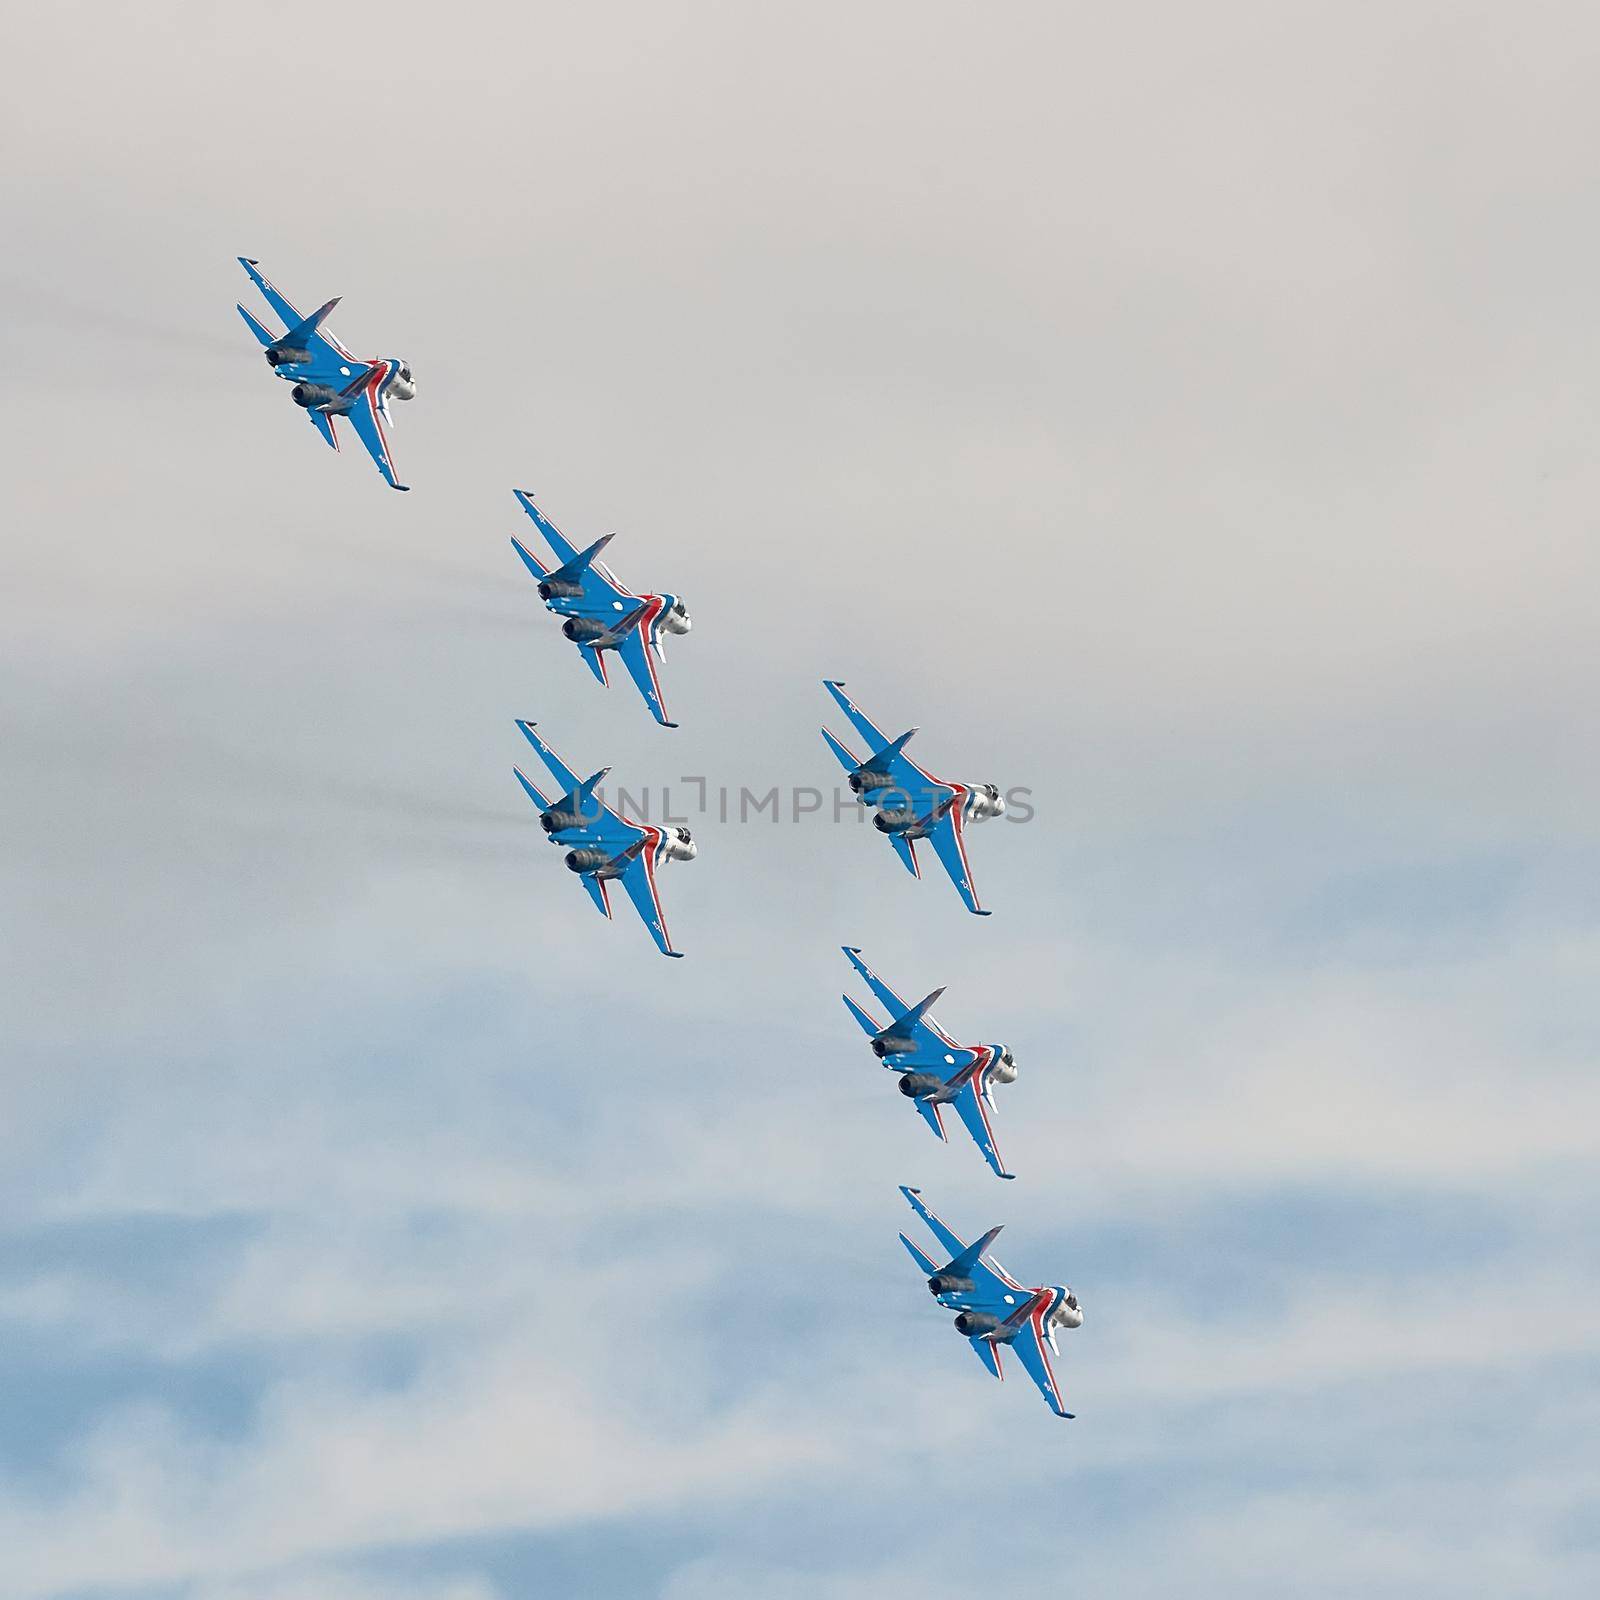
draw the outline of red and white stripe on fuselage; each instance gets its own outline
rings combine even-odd
[[[655,874],[658,853],[665,839],[665,831],[650,824],[634,823],[624,818],[646,834],[649,843],[641,855],[644,862],[646,877],[663,943],[668,951],[672,951],[673,947],[660,900]]]
[[[387,441],[383,410],[380,400],[380,391],[397,369],[397,363],[387,359],[380,359],[372,364],[372,369],[364,385],[363,394],[371,413],[386,465],[392,479],[398,481]]]
[[[1054,1290],[1039,1290],[1041,1303],[1035,1306],[1028,1319],[1034,1330],[1039,1351],[1056,1409],[1062,1413],[1066,1409],[1053,1368],[1049,1338],[1045,1326],[1045,1313],[1054,1306]]]
[[[656,708],[662,718],[666,716],[663,693],[659,682],[651,634],[652,627],[665,608],[665,599],[659,595],[647,596],[647,608],[637,626],[642,649],[655,695]]]

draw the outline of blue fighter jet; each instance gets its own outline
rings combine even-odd
[[[996,1176],[1011,1179],[998,1152],[991,1123],[992,1085],[1014,1083],[1019,1073],[1011,1050],[1002,1044],[968,1046],[958,1045],[932,1017],[930,1008],[945,993],[943,986],[910,1007],[867,966],[855,947],[843,947],[848,960],[888,1010],[891,1021],[882,1026],[847,995],[841,997],[851,1014],[870,1038],[870,1047],[883,1066],[900,1074],[899,1089],[937,1136],[948,1142],[942,1116],[944,1106],[953,1106]]]
[[[825,727],[822,735],[847,774],[850,787],[862,804],[875,808],[874,826],[887,836],[902,862],[915,878],[921,876],[915,846],[919,839],[928,839],[970,912],[987,916],[978,901],[967,857],[964,832],[966,824],[1000,816],[1006,808],[997,785],[971,785],[935,778],[904,754],[906,744],[918,730],[913,728],[891,741],[843,692],[840,681],[825,680],[826,687],[870,749],[866,760],[861,760]]]
[[[519,769],[514,769],[524,791],[540,811],[539,822],[553,844],[568,846],[565,865],[577,874],[597,908],[610,919],[609,883],[619,880],[664,955],[678,957],[683,953],[673,950],[657,893],[656,870],[663,862],[694,859],[698,851],[688,827],[664,828],[630,821],[604,804],[595,790],[610,769],[606,767],[581,781],[542,740],[533,723],[520,720],[517,724],[562,789],[559,799],[550,799]]]
[[[538,584],[538,594],[552,613],[565,618],[561,633],[576,646],[593,675],[603,684],[609,684],[604,651],[615,650],[658,723],[666,727],[678,726],[667,718],[655,662],[666,660],[661,633],[688,634],[692,625],[682,599],[672,594],[637,595],[625,589],[598,555],[614,536],[608,533],[580,553],[536,505],[527,491],[517,490],[516,498],[559,558],[555,567],[548,567],[514,536],[511,543]]]
[[[237,258],[287,329],[276,336],[241,304],[236,308],[264,349],[266,359],[279,378],[293,383],[292,396],[328,445],[339,450],[334,418],[347,418],[388,484],[399,491],[409,488],[397,480],[386,436],[390,400],[411,400],[417,393],[410,367],[398,358],[356,358],[323,324],[340,299],[332,299],[308,317],[295,308],[258,269],[251,258]]]
[[[951,1257],[942,1267],[902,1233],[899,1239],[928,1279],[928,1287],[942,1308],[956,1311],[955,1325],[993,1376],[1003,1379],[1001,1348],[1010,1345],[1056,1415],[1069,1419],[1074,1415],[1064,1407],[1051,1356],[1060,1354],[1054,1338],[1056,1328],[1078,1328],[1084,1316],[1076,1296],[1067,1286],[1024,1287],[987,1254],[1001,1229],[998,1225],[968,1246],[924,1204],[917,1189],[901,1185],[901,1192]]]

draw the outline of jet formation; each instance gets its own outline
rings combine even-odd
[[[547,558],[513,535],[511,542],[545,605],[594,678],[609,687],[608,657],[621,662],[657,725],[671,729],[660,679],[665,636],[690,633],[689,610],[675,593],[629,591],[601,557],[615,536],[608,533],[579,550],[523,489],[514,495],[551,553]],[[667,929],[656,877],[665,864],[695,860],[698,847],[689,829],[629,818],[606,802],[600,790],[609,766],[581,778],[546,743],[533,720],[516,723],[550,775],[543,788],[517,766],[514,775],[537,810],[539,825],[603,916],[612,918],[611,886],[620,884],[663,956],[679,957]],[[899,1190],[948,1256],[943,1264],[902,1232],[899,1239],[925,1277],[929,1291],[993,1377],[1004,1378],[1003,1351],[1012,1349],[1056,1416],[1068,1418],[1054,1367],[1057,1331],[1082,1326],[1083,1310],[1071,1289],[1063,1285],[1025,1286],[999,1266],[990,1254],[999,1226],[967,1245],[922,1201],[920,1189],[902,1184]],[[845,772],[848,786],[913,877],[922,877],[916,845],[928,842],[969,912],[983,917],[968,857],[967,826],[1000,817],[1006,810],[998,785],[937,778],[906,754],[915,726],[891,740],[845,693],[842,681],[828,678],[823,684],[867,750],[862,758],[826,727],[822,738]],[[947,1110],[953,1110],[996,1177],[1015,1179],[999,1153],[994,1132],[994,1089],[1017,1081],[1017,1060],[1005,1044],[959,1044],[931,1014],[943,986],[910,1005],[867,965],[858,946],[845,945],[844,955],[887,1016],[881,1021],[847,994],[841,997],[883,1067],[897,1075],[897,1088],[935,1135],[948,1144]],[[264,276],[253,258],[239,257],[240,264],[285,327],[277,334],[241,304],[237,308],[277,377],[291,384],[291,397],[327,445],[339,451],[338,420],[349,422],[388,486],[401,491],[389,446],[390,403],[416,397],[411,366],[396,357],[357,358],[327,327],[337,297],[305,316]]]

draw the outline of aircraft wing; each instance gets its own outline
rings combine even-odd
[[[1044,1320],[1051,1306],[1052,1296],[1050,1291],[1041,1289],[1019,1319],[1021,1325],[1011,1343],[1013,1349],[1055,1414],[1070,1419],[1074,1415],[1065,1408],[1053,1367],[1050,1347],[1044,1332]]]
[[[842,947],[851,964],[867,984],[879,1001],[886,1009],[890,1018],[896,1018],[906,1013],[909,1008],[906,1002],[894,991],[862,960],[859,947]]]
[[[304,320],[303,315],[259,270],[258,264],[254,259],[240,257],[239,263],[283,322],[286,328],[292,328]]]
[[[655,877],[656,869],[653,838],[629,860],[621,876],[622,884],[662,953],[670,957],[682,957],[672,946],[660,903]]]
[[[406,491],[410,487],[398,481],[390,452],[385,427],[378,403],[378,385],[387,369],[381,362],[377,367],[370,369],[364,379],[358,380],[360,386],[347,415],[384,479],[392,489]]]
[[[619,656],[658,724],[670,728],[678,725],[667,717],[653,651],[650,645],[645,621],[640,620],[616,646]]]
[[[855,704],[843,691],[842,681],[824,680],[824,686],[838,704],[862,738],[868,742],[869,753],[879,751],[892,742]]]
[[[519,504],[540,531],[558,558],[557,567],[573,561],[580,555],[579,551],[535,503],[530,493],[522,489],[513,492]],[[639,599],[619,584],[603,562],[591,560],[578,577],[586,601],[603,599],[608,610],[614,597],[630,602]],[[526,562],[530,559],[519,543],[518,548]],[[607,535],[600,543],[608,542],[611,536]]]
[[[958,1114],[989,1165],[999,1178],[1013,1179],[1016,1175],[1006,1170],[998,1151],[987,1106],[980,1088],[981,1073],[974,1073],[963,1085],[953,1103]]]
[[[629,845],[645,836],[645,830],[620,815],[591,790],[585,799],[584,820],[597,843]],[[519,719],[517,725],[537,752],[544,764],[562,786],[562,794],[569,795],[580,789],[583,781],[538,734],[535,724]],[[596,781],[611,769],[607,768],[594,775]],[[597,814],[587,809],[590,801],[597,809]]]
[[[860,959],[859,948],[842,947],[848,959],[888,1012],[889,1022],[886,1026],[903,1026],[918,1052],[945,1054],[952,1050],[960,1050],[931,1018],[929,1008],[945,992],[941,987],[914,1005],[909,1005]]]
[[[968,1247],[921,1199],[920,1190],[904,1185],[899,1187],[908,1202],[938,1239],[944,1248],[949,1251],[951,1260],[959,1257]]]
[[[294,330],[306,320],[302,313],[261,273],[256,260],[240,257],[240,264],[285,325],[285,331]],[[332,355],[348,363],[355,360],[350,351],[334,336],[319,326],[308,335]],[[253,328],[260,326],[245,313]]]
[[[935,823],[927,836],[969,911],[979,915],[991,915],[979,904],[967,857],[964,835],[964,821],[959,800],[947,807]]]

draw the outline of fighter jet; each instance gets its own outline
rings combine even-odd
[[[387,483],[396,490],[410,487],[398,482],[387,442],[388,401],[413,399],[416,391],[410,366],[395,357],[356,358],[323,324],[340,299],[330,300],[306,318],[259,271],[254,259],[240,257],[240,263],[287,328],[276,336],[240,303],[238,311],[264,349],[266,359],[278,377],[293,384],[291,394],[326,443],[339,450],[335,418],[347,417]]]
[[[1057,1417],[1072,1418],[1063,1404],[1051,1357],[1060,1354],[1055,1339],[1056,1328],[1078,1328],[1084,1315],[1075,1294],[1066,1286],[1024,1287],[987,1254],[1001,1229],[997,1225],[968,1247],[922,1201],[918,1189],[901,1185],[901,1192],[951,1257],[942,1268],[903,1233],[899,1239],[928,1279],[928,1287],[942,1308],[956,1311],[955,1325],[993,1376],[1003,1379],[1001,1348],[1010,1345]]]
[[[609,684],[604,651],[616,651],[659,725],[677,727],[666,714],[655,662],[666,662],[661,633],[687,634],[691,627],[688,611],[679,597],[671,594],[636,595],[625,589],[598,555],[615,535],[606,534],[580,553],[536,505],[528,491],[517,490],[515,496],[560,560],[551,569],[513,536],[512,545],[538,583],[538,594],[551,612],[566,619],[561,632],[577,647],[587,666],[602,684]]]
[[[678,958],[683,954],[672,948],[656,889],[657,865],[673,860],[692,861],[698,852],[688,827],[665,828],[630,821],[603,803],[595,790],[610,769],[604,768],[581,781],[539,736],[533,723],[520,720],[517,724],[563,790],[559,798],[551,800],[518,768],[514,771],[524,791],[540,811],[539,822],[553,844],[569,846],[565,859],[567,867],[577,874],[595,905],[607,918],[611,917],[609,885],[618,879],[664,955]]]
[[[870,1047],[884,1067],[900,1074],[899,1089],[937,1136],[948,1142],[942,1115],[943,1107],[953,1106],[994,1173],[1005,1180],[1016,1176],[1006,1170],[997,1149],[991,1123],[992,1085],[1013,1083],[1019,1074],[1011,1050],[1002,1044],[959,1046],[932,1017],[930,1008],[945,993],[943,986],[910,1007],[865,964],[857,947],[843,947],[845,955],[889,1013],[891,1021],[882,1026],[846,994],[841,999],[870,1040]]]
[[[965,824],[1000,816],[1005,808],[999,789],[993,784],[971,785],[935,778],[904,754],[904,747],[918,730],[914,727],[891,741],[842,691],[842,681],[826,680],[824,684],[869,747],[867,760],[861,760],[825,727],[822,735],[848,775],[849,787],[864,805],[876,808],[873,825],[885,835],[912,876],[921,877],[915,846],[919,839],[928,839],[967,907],[973,914],[988,915],[978,901],[967,858],[964,834]]]

